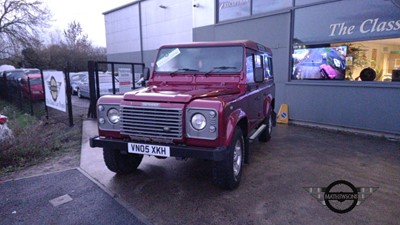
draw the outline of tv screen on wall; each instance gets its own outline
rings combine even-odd
[[[334,47],[304,48],[300,49],[295,49],[293,55],[293,68],[292,79],[296,80],[307,79],[317,79],[340,80],[345,80],[347,46],[336,46]]]

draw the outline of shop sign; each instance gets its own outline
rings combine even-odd
[[[400,37],[400,0],[385,1],[379,0],[371,0],[367,1],[361,0],[354,0],[350,1],[341,1],[301,8],[295,10],[295,15],[294,34],[295,42],[304,43],[325,43],[342,42],[383,38]]]
[[[132,74],[131,69],[127,68],[120,68],[118,69],[119,87],[119,92],[121,93],[125,93],[132,90]]]
[[[56,109],[60,111],[66,112],[66,85],[64,73],[61,71],[44,71],[43,74],[44,83],[45,89],[45,97],[46,105],[49,107]]]
[[[380,18],[371,18],[363,21],[359,24],[347,24],[344,22],[331,24],[330,27],[331,32],[329,36],[335,36],[352,35],[357,29],[360,33],[365,34],[377,32],[383,32],[396,31],[400,30],[400,19],[396,21],[395,20],[385,21],[380,20]]]

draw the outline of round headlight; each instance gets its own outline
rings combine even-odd
[[[117,109],[113,108],[109,109],[111,110],[108,110],[107,116],[110,122],[114,124],[118,123],[120,118],[119,111]]]
[[[205,128],[206,124],[206,119],[202,114],[196,113],[198,114],[194,114],[191,119],[191,124],[193,128],[197,130],[201,130]]]

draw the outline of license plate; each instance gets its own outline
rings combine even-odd
[[[168,146],[153,145],[134,143],[128,143],[128,152],[131,153],[147,155],[159,156],[166,157],[170,157],[170,147]]]

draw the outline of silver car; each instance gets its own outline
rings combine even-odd
[[[99,74],[99,76],[100,96],[108,94],[113,94],[112,80],[112,76],[109,74]],[[82,80],[84,81],[80,82],[77,88],[77,94],[79,98],[90,98],[90,93],[88,76],[87,76]],[[115,93],[119,93],[119,82],[117,77],[114,78],[115,82]]]
[[[73,95],[77,95],[78,91],[78,88],[81,83],[85,82],[86,78],[88,77],[88,73],[86,72],[78,72],[76,73],[71,73],[69,74],[70,78],[70,84],[72,89],[72,93]]]

